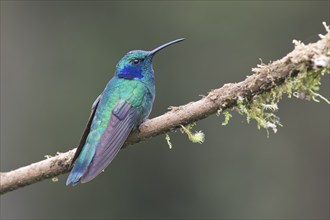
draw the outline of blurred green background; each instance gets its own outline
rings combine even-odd
[[[151,118],[165,113],[170,105],[175,106],[199,99],[199,95],[205,95],[212,89],[220,87],[224,84],[243,80],[262,59],[264,63],[281,58],[293,49],[292,39],[298,39],[306,43],[318,41],[318,33],[325,33],[322,21],[329,23],[329,1],[218,1],[175,1],[125,1],[1,1],[1,172],[8,171],[44,159],[44,155],[64,152],[76,146],[80,138],[90,111],[90,106],[112,76],[117,62],[127,52],[134,49],[150,49],[177,38],[186,37],[186,41],[164,50],[155,57],[154,66],[156,77],[156,98]],[[229,219],[257,218],[262,219],[329,219],[329,106],[323,102],[318,103],[285,98],[280,103],[279,115],[284,127],[267,139],[266,130],[257,130],[255,123],[247,124],[245,118],[236,114],[227,126],[221,126],[224,117],[212,116],[198,123],[195,129],[204,131],[207,139],[203,145],[193,144],[179,132],[171,134],[173,149],[169,151],[164,136],[159,136],[121,151],[108,169],[92,182],[74,187],[65,187],[66,175],[59,176],[59,182],[47,180],[1,196],[1,219],[50,219],[89,218],[132,219],[138,218]],[[321,94],[329,98],[329,75],[322,80]]]

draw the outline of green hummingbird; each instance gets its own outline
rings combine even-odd
[[[107,84],[104,90],[93,103],[90,117],[72,161],[72,168],[65,185],[75,185],[79,182],[84,183],[93,179],[103,171],[112,161],[123,145],[129,134],[140,126],[143,121],[147,119],[151,111],[155,97],[155,84],[154,71],[152,65],[153,58],[156,53],[166,47],[173,44],[185,40],[181,38],[162,45],[151,51],[136,50],[128,52],[118,63],[113,77]]]

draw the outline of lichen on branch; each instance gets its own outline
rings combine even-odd
[[[251,97],[249,96],[239,96],[236,102],[236,104],[228,108],[223,112],[225,119],[222,125],[227,125],[232,115],[229,111],[235,111],[240,114],[246,116],[248,124],[252,120],[256,120],[258,129],[263,128],[267,129],[267,136],[269,136],[269,129],[272,129],[275,134],[277,131],[277,127],[282,125],[280,122],[279,117],[274,114],[278,109],[277,103],[282,99],[283,95],[287,95],[288,98],[294,97],[306,100],[312,100],[316,102],[320,102],[319,98],[329,104],[330,104],[329,100],[318,93],[321,83],[321,77],[330,73],[330,59],[329,28],[324,22],[323,24],[327,32],[327,35],[320,35],[321,39],[325,39],[322,49],[310,45],[306,45],[301,42],[294,40],[295,50],[291,53],[281,60],[267,65],[262,63],[251,70],[257,74],[264,74],[265,71],[276,73],[270,66],[276,64],[276,62],[284,62],[292,65],[292,70],[289,75],[289,77],[284,78],[282,82],[275,78],[274,79],[270,73],[267,77],[270,79],[272,86],[264,91]]]

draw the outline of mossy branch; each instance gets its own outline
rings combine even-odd
[[[131,133],[124,146],[131,145],[155,136],[160,135],[193,123],[216,113],[225,112],[225,120],[224,124],[227,124],[231,116],[228,111],[234,110],[246,116],[248,121],[253,118],[258,122],[258,127],[270,128],[276,131],[276,125],[279,125],[279,120],[273,113],[277,108],[276,104],[281,98],[283,94],[305,99],[318,101],[318,97],[329,102],[322,96],[316,93],[319,88],[321,77],[325,74],[330,72],[330,32],[328,27],[324,24],[327,32],[326,35],[320,35],[321,39],[317,42],[306,45],[297,41],[293,42],[295,46],[294,50],[281,59],[269,64],[260,64],[257,68],[251,69],[254,73],[241,82],[226,84],[220,88],[211,91],[208,95],[197,101],[178,107],[171,107],[170,111],[162,115],[147,121],[141,125],[140,130]],[[1,194],[47,179],[52,178],[69,171],[70,167],[70,163],[76,149],[63,153],[59,153],[55,156],[9,172],[0,173],[0,192]]]

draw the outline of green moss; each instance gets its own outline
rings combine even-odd
[[[186,126],[181,125],[182,129],[181,128],[182,133],[186,133],[187,134],[189,139],[191,142],[196,143],[202,144],[204,142],[205,138],[205,134],[201,131],[197,131],[194,133],[191,132],[192,127],[197,124],[195,123],[191,123],[193,124],[190,124]]]
[[[196,143],[202,144],[205,140],[205,134],[201,131],[197,131],[193,133],[192,133],[191,129],[196,125],[196,123],[192,123],[185,126],[181,125],[181,131],[182,133],[186,133],[188,137],[191,142]],[[165,139],[169,147],[169,149],[172,149],[173,145],[172,146],[171,140],[169,134],[170,133],[165,133]]]
[[[321,71],[315,71],[317,70],[309,71],[305,70],[307,69],[302,69],[300,74],[295,78],[291,79],[289,82],[289,86],[291,86],[294,91],[292,95],[298,98],[319,102],[318,98],[320,98],[329,104],[330,104],[329,100],[328,100],[321,95],[316,92],[320,89],[321,82],[321,78],[325,73],[329,74],[330,70],[329,68],[325,68]]]
[[[223,125],[227,125],[229,121],[232,116],[229,112],[230,111],[224,111],[224,113],[223,113],[225,117],[225,119],[223,123],[221,124]]]
[[[300,71],[297,76],[288,78],[284,83],[279,86],[274,86],[271,90],[255,96],[250,100],[239,97],[235,106],[223,112],[225,119],[222,125],[227,125],[229,120],[233,116],[227,111],[235,111],[246,117],[248,123],[252,120],[256,120],[258,129],[265,128],[267,132],[267,136],[269,136],[268,130],[272,129],[275,134],[278,126],[282,126],[279,119],[275,114],[278,109],[277,103],[281,100],[285,93],[290,98],[293,96],[301,99],[312,100],[317,102],[321,99],[330,104],[328,100],[316,92],[320,89],[322,75],[330,73],[330,68],[324,68],[321,70],[313,69],[315,70],[306,70],[308,69],[304,64],[300,64],[300,66],[295,68]]]
[[[170,140],[170,137],[168,133],[166,133],[165,136],[165,140],[166,140],[170,150],[171,148],[172,150],[172,144]]]

